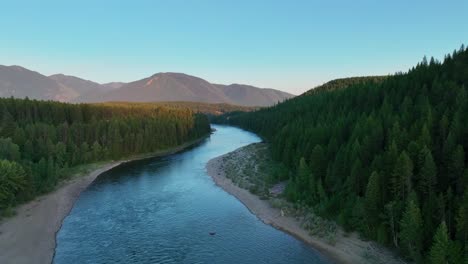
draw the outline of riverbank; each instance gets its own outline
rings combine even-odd
[[[8,264],[9,263],[21,264],[38,263],[51,263],[55,251],[56,243],[56,234],[60,229],[64,218],[68,215],[81,192],[87,188],[99,175],[121,164],[132,161],[161,156],[170,155],[195,145],[201,142],[210,135],[201,138],[181,145],[174,148],[141,155],[134,156],[124,160],[101,163],[90,172],[80,175],[76,175],[64,181],[57,186],[54,191],[36,198],[33,200],[16,208],[16,214],[9,218],[3,219],[0,223],[0,263]]]
[[[310,235],[310,231],[305,229],[298,218],[290,215],[285,214],[284,210],[280,207],[273,206],[270,200],[252,194],[249,190],[241,188],[237,184],[247,186],[246,182],[245,171],[248,170],[254,171],[254,175],[259,174],[258,165],[254,161],[260,157],[250,145],[216,158],[209,161],[206,166],[207,172],[213,179],[216,184],[235,197],[240,201],[254,214],[265,223],[290,234],[307,243],[335,262],[340,263],[404,263],[391,252],[372,242],[360,240],[357,234],[346,234],[342,231],[338,229],[334,235],[332,244],[328,239],[316,236]],[[236,178],[236,185],[226,174],[229,173],[243,176]],[[237,169],[227,165],[237,164]],[[250,164],[251,168],[246,168],[244,164]]]

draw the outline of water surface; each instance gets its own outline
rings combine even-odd
[[[86,190],[82,193],[57,235],[57,245],[54,263],[300,263],[330,263],[317,252],[300,241],[263,223],[235,198],[216,186],[210,177],[206,174],[205,165],[211,159],[260,140],[256,135],[233,127],[223,126],[213,126],[217,131],[199,145],[180,153],[164,157],[132,162],[117,167],[103,174]],[[209,232],[217,232],[213,237]]]

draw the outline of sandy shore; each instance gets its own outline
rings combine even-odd
[[[267,200],[262,200],[248,191],[237,186],[229,179],[225,177],[225,173],[223,169],[223,159],[227,154],[208,161],[206,166],[207,172],[213,179],[216,184],[235,197],[239,200],[254,214],[265,223],[290,234],[312,246],[333,261],[337,263],[404,263],[396,257],[390,252],[378,246],[374,243],[361,240],[356,234],[351,234],[346,236],[341,232],[337,235],[336,242],[333,246],[320,238],[311,236],[306,230],[301,227],[299,222],[295,218],[287,216],[282,216],[280,209],[272,207]]]
[[[17,208],[16,215],[3,221],[0,226],[0,263],[50,263],[54,253],[56,232],[60,229],[63,219],[67,216],[76,200],[81,192],[102,173],[120,164],[120,162],[107,164],[85,176],[76,178],[65,183],[58,189],[46,195],[39,197],[32,201]]]
[[[4,219],[0,224],[0,263],[5,264],[13,263],[18,264],[46,264],[51,263],[55,251],[56,241],[56,234],[59,230],[62,224],[63,219],[68,215],[81,192],[87,188],[99,175],[123,163],[135,160],[158,156],[169,155],[199,143],[206,138],[205,137],[198,140],[192,141],[172,149],[134,157],[135,158],[108,163],[101,166],[97,169],[83,176],[75,177],[60,184],[55,191],[39,197],[34,200],[16,208],[16,215],[10,218]]]

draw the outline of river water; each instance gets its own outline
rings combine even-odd
[[[302,242],[262,222],[245,207],[241,202],[218,187],[206,173],[205,165],[211,159],[260,140],[256,135],[237,128],[226,126],[214,126],[216,132],[200,144],[182,152],[164,157],[131,162],[117,167],[103,174],[86,190],[81,194],[58,234],[54,263],[232,263],[331,263],[316,251]]]

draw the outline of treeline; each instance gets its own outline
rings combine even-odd
[[[407,257],[418,263],[468,263],[468,173],[467,160],[468,152],[468,50],[463,47],[444,58],[442,63],[432,59],[423,61],[406,73],[399,73],[377,81],[373,79],[355,82],[342,89],[324,89],[294,98],[276,106],[249,113],[232,113],[217,119],[218,122],[227,122],[254,131],[270,142],[274,158],[282,162],[290,168],[291,172],[286,194],[288,200],[309,205],[319,214],[335,220],[347,230],[357,230],[365,237],[398,249]]]
[[[310,90],[304,93],[304,95],[310,95],[321,92],[326,91],[332,91],[338,89],[344,88],[349,86],[364,83],[372,83],[370,82],[378,83],[382,82],[387,76],[361,76],[363,77],[358,77],[342,78],[333,80],[326,83],[320,86]]]
[[[253,111],[259,109],[259,107],[243,106],[234,105],[223,103],[209,103],[195,102],[175,101],[173,102],[153,102],[149,103],[131,102],[114,102],[98,103],[97,105],[115,106],[130,107],[137,107],[141,106],[148,107],[164,107],[178,109],[189,109],[197,113],[201,113],[206,114],[211,116],[215,116],[231,112],[237,111],[246,112]]]
[[[61,178],[67,176],[67,169],[78,165],[107,160],[118,159],[136,154],[147,153],[174,147],[188,141],[196,139],[209,133],[210,127],[206,116],[184,108],[177,109],[149,105],[141,106],[70,104],[40,101],[26,99],[0,98],[0,216],[17,203],[28,200],[37,195],[51,190]]]

